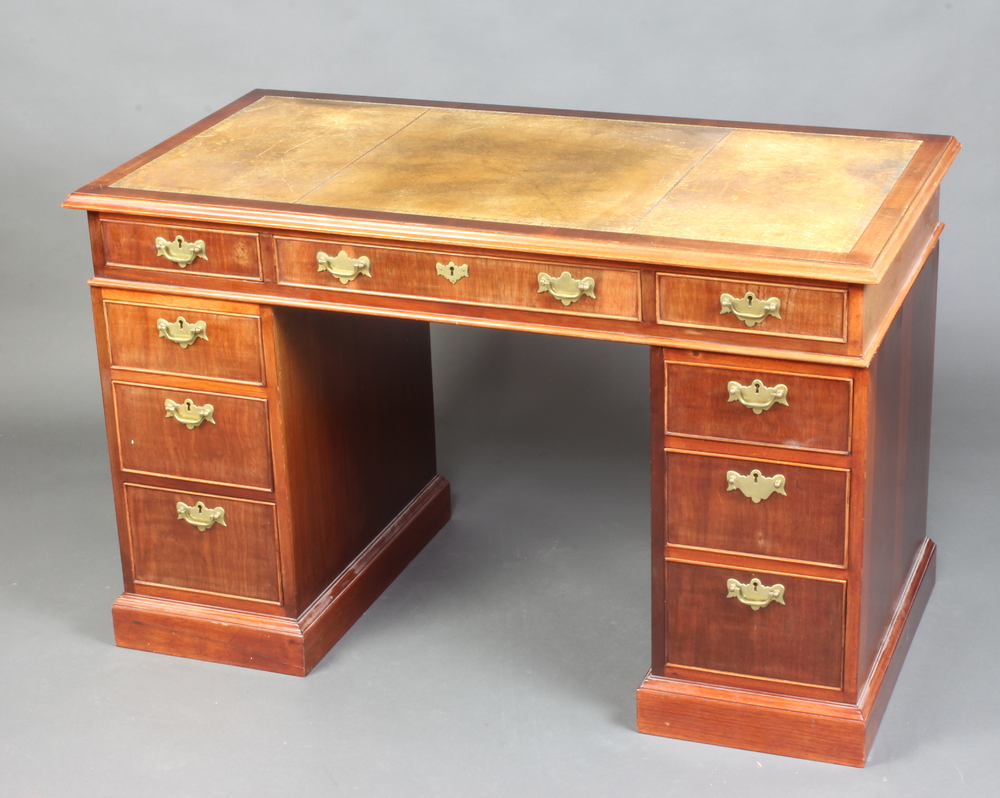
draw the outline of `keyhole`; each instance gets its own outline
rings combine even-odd
[[[454,277],[455,273],[455,265],[449,264],[449,266],[450,276]]]

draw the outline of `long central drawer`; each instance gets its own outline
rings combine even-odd
[[[635,320],[641,320],[639,271],[633,270],[479,257],[346,243],[327,240],[279,237],[275,236],[279,282],[334,290],[431,299],[448,302],[540,311],[551,313]],[[554,292],[544,287],[551,282]]]

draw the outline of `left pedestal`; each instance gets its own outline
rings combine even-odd
[[[450,517],[449,483],[436,475],[428,324],[420,322],[94,287],[93,298],[125,587],[113,610],[117,643],[122,646],[299,675],[307,673]]]

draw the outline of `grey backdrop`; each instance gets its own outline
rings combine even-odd
[[[1000,7],[996,1],[623,0],[616,2],[344,0],[340,2],[7,0],[0,30],[2,170],[0,264],[0,796],[326,796],[339,794],[433,796],[996,795],[1000,776],[996,569],[997,561],[997,272],[994,254],[1000,182],[997,153]],[[84,213],[59,209],[64,195],[254,87],[952,134],[966,145],[945,182],[929,521],[939,552],[939,579],[868,763],[859,770],[643,736],[634,731],[634,690],[648,666],[648,545],[647,358],[641,347],[446,327],[434,328],[441,473],[454,481],[455,518],[309,677],[300,679],[114,648],[109,608],[121,585],[86,280],[90,270]],[[549,430],[546,420],[556,411],[590,433],[586,440]]]

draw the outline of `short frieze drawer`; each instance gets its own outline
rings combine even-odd
[[[144,223],[103,219],[101,224],[106,262],[107,266],[172,272],[176,274],[211,276],[260,281],[262,277],[261,262],[257,233],[252,232],[196,227],[169,222]]]
[[[847,341],[848,293],[845,288],[739,280],[714,277],[681,275],[660,273],[657,277],[657,320],[660,324],[699,329],[709,333],[717,329],[739,333],[842,343]]]

